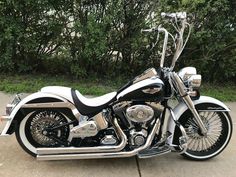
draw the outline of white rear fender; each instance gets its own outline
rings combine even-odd
[[[198,100],[194,100],[193,102],[197,111],[214,111],[225,112],[229,112],[230,110],[224,103],[214,98],[206,96],[201,96]],[[176,120],[180,120],[182,115],[188,110],[188,108],[184,102],[180,102],[173,110],[174,115]],[[175,123],[171,117],[169,117],[169,121],[168,130],[170,133],[174,134],[176,124]],[[174,140],[171,137],[170,141]]]
[[[51,102],[50,100],[55,99],[53,100],[58,100],[58,102],[63,103],[68,103],[66,104],[71,106],[70,107],[73,111],[72,107],[73,108],[75,108],[74,105],[67,100],[59,96],[52,94],[40,92],[36,92],[36,93],[30,95],[25,98],[18,103],[13,109],[10,115],[8,116],[6,125],[5,126],[1,134],[1,136],[12,134],[14,131],[9,127],[13,126],[15,120],[19,119],[21,118],[16,115],[20,112],[21,112],[21,109],[26,107],[27,108],[26,106],[29,106],[29,108],[33,108],[35,106],[36,108],[40,108],[36,106],[38,102],[37,100],[43,99],[44,100],[38,103],[44,103]],[[48,100],[50,101],[45,101],[45,99],[50,99]],[[66,106],[68,107],[70,106]]]

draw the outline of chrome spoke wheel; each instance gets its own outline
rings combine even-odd
[[[199,127],[192,114],[190,110],[187,110],[181,117],[179,120],[180,123],[184,128],[188,137],[188,147],[185,153],[182,155],[190,159],[197,160],[205,160],[213,157],[217,155],[222,152],[227,145],[231,137],[232,133],[232,122],[230,117],[228,113],[226,112],[215,111],[211,110],[207,111],[199,111],[199,114],[207,130],[206,135],[202,135]],[[201,109],[203,106],[201,104]]]
[[[200,130],[197,124],[194,120],[193,118],[188,119],[188,120],[184,127],[186,127],[185,129],[188,136],[188,149],[194,151],[206,151],[210,149],[215,145],[222,133],[222,123],[220,118],[218,114],[215,113],[217,112],[200,112],[199,114],[204,124],[207,129],[207,134],[204,136],[200,135],[199,132]]]

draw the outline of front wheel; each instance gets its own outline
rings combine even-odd
[[[206,135],[202,135],[200,134],[200,130],[192,115],[190,111],[186,111],[182,116],[180,120],[179,121],[183,126],[188,136],[188,148],[186,152],[182,155],[190,159],[195,160],[206,160],[214,157],[222,152],[229,142],[232,134],[232,121],[228,113],[224,112],[211,111],[207,111],[199,112],[200,117],[201,117],[204,124],[207,129],[207,133]]]

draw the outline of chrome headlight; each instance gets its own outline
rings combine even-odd
[[[198,74],[197,73],[196,68],[194,67],[186,67],[182,69],[178,72],[179,77],[184,81],[182,82],[186,82],[190,77],[190,76]]]
[[[187,80],[188,82],[188,86],[194,88],[199,88],[201,84],[201,75],[194,75],[190,76],[191,77]]]
[[[178,74],[179,76],[187,87],[198,88],[200,87],[201,83],[201,75],[198,75],[195,67],[186,67],[182,69],[178,72]]]

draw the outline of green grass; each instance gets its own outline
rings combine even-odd
[[[14,75],[10,76],[6,75],[0,75],[0,90],[9,93],[30,93],[35,92],[39,90],[45,86],[65,86],[73,88],[79,90],[82,94],[89,95],[93,95],[98,96],[115,90],[127,82],[119,78],[114,80],[108,79],[95,79],[97,78],[89,79],[80,79],[80,80],[67,77],[68,76],[59,76],[37,75]],[[205,84],[201,85],[201,95],[205,95],[213,97],[218,99],[222,101],[236,101],[236,84],[226,84],[219,85]]]
[[[46,86],[65,86],[73,88],[79,90],[82,94],[91,95],[100,95],[104,94],[108,92],[114,91],[117,86],[114,82],[109,81],[105,81],[101,79],[95,79],[91,80],[87,79],[83,79],[79,80],[70,78],[65,76],[59,76],[37,75],[16,75],[14,76],[0,75],[0,91],[3,91],[9,93],[30,93],[35,92]]]
[[[222,83],[222,85],[204,84],[201,87],[200,92],[201,90],[201,95],[205,95],[213,97],[222,101],[236,101],[236,84],[230,83]]]

